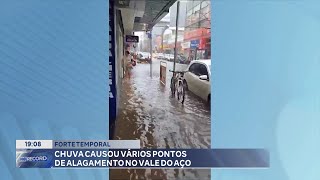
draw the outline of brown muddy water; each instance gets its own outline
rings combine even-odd
[[[124,79],[122,84],[119,105],[119,115],[117,119],[115,134],[115,139],[128,140],[140,139],[142,148],[210,148],[211,125],[210,112],[210,107],[203,101],[188,91],[184,105],[178,102],[177,99],[170,96],[170,79],[172,75],[169,71],[173,66],[173,62],[167,62],[167,83],[165,87],[159,81],[160,71],[160,60],[153,60],[152,69],[152,79],[150,76],[150,64],[137,64],[133,69],[131,79]],[[139,180],[159,179],[163,180],[198,179],[203,180],[210,179],[210,170],[206,169],[197,169],[195,170],[189,169],[125,169],[121,170],[113,168],[110,172],[110,179],[115,180],[122,180],[126,179]],[[188,65],[176,64],[176,70],[185,70]]]

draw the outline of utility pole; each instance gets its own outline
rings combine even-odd
[[[177,6],[176,21],[176,26],[175,41],[174,56],[174,57],[173,71],[175,71],[176,62],[177,56],[177,46],[178,30],[179,26],[178,22],[179,18],[179,13],[180,1],[178,0],[177,2]]]

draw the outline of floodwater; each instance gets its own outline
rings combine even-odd
[[[132,71],[132,77],[129,79],[124,79],[122,83],[119,108],[119,115],[117,119],[115,133],[115,139],[129,140],[140,139],[142,148],[210,148],[211,123],[210,114],[210,108],[204,101],[187,91],[185,101],[183,106],[176,98],[171,97],[169,82],[172,74],[168,71],[173,69],[173,62],[167,62],[167,82],[166,86],[160,83],[160,60],[155,59],[152,64],[152,77],[150,77],[150,64],[137,64]],[[110,171],[110,178],[114,180],[117,179],[137,179],[141,180],[146,179],[174,179],[202,179],[200,180],[210,179],[210,170],[173,169],[147,170],[143,169],[135,170],[116,170],[114,169]],[[185,70],[188,65],[176,64],[176,70]]]

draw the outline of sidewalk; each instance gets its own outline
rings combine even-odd
[[[128,140],[137,139],[141,140],[141,148],[210,148],[210,112],[208,108],[200,99],[191,95],[187,94],[184,106],[175,99],[170,97],[170,92],[169,85],[163,86],[160,82],[159,78],[160,64],[156,59],[153,63],[153,77],[150,78],[150,64],[138,64],[133,69],[131,79],[124,79],[123,81],[119,104],[119,115],[117,119],[114,139],[123,139]],[[172,179],[190,177],[196,179],[210,176],[210,170],[199,170],[195,171],[187,170],[175,170],[170,170],[149,171],[145,170],[142,171],[112,170],[113,177],[126,177],[138,174],[139,180],[147,177],[157,177],[161,179]],[[167,82],[170,82],[170,74],[167,72]],[[177,68],[185,68],[185,66],[177,65]],[[154,171],[158,175],[151,175]]]

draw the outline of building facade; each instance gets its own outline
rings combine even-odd
[[[166,29],[163,35],[163,52],[167,54],[174,54],[175,42],[176,33],[176,29],[175,27],[171,27],[171,28]],[[178,54],[182,53],[181,43],[184,41],[184,28],[180,28],[178,29],[177,42],[177,50]]]
[[[164,32],[169,26],[170,24],[170,17],[168,16],[169,18],[164,18],[156,25],[154,27],[152,31],[153,50],[156,52],[161,52],[162,50],[162,36]]]
[[[161,27],[161,31],[157,33],[155,31],[154,41],[156,49],[155,48],[156,52],[162,52],[168,54],[174,54],[175,36],[176,23],[177,11],[177,2],[170,7],[169,11],[169,15],[165,18],[163,19],[162,24],[158,26]],[[186,24],[186,19],[187,1],[181,1],[179,6],[178,25],[178,30],[177,45],[178,53],[181,53],[181,44],[183,41],[185,22]],[[166,20],[166,24],[163,23]]]
[[[201,0],[203,1],[195,0],[188,0],[186,8],[186,19],[184,36],[183,49],[184,53],[192,60],[197,59],[210,59],[211,57],[211,2],[208,0]]]
[[[187,3],[189,1],[180,1],[179,9],[179,13],[178,26],[179,28],[184,27],[185,27],[186,19]],[[177,8],[177,2],[171,6],[169,10],[170,18],[170,27],[176,27]]]

